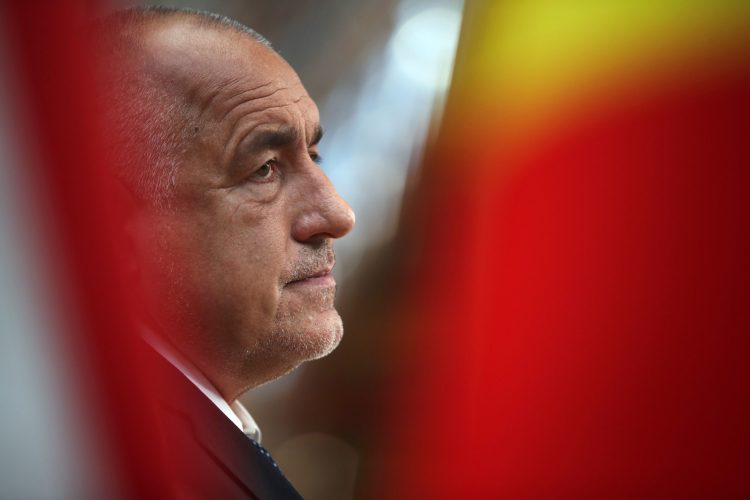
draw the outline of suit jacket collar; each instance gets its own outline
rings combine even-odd
[[[149,352],[147,356],[155,368],[155,374],[158,378],[156,396],[157,404],[174,417],[184,421],[189,425],[194,438],[205,452],[211,456],[237,483],[259,498],[301,498],[286,478],[265,459],[248,437],[223,414],[208,398],[175,367],[149,346],[145,346]]]

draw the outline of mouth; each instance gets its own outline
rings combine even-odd
[[[288,282],[285,286],[287,287],[308,286],[330,286],[335,285],[335,280],[332,274],[333,265],[332,264],[313,272],[305,274],[305,275]]]

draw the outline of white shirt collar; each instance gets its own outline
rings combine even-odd
[[[237,399],[230,404],[226,402],[212,383],[202,373],[199,369],[182,355],[170,344],[148,328],[142,328],[143,336],[147,343],[175,367],[192,383],[223,413],[244,433],[259,443],[261,439],[261,432],[258,426],[246,408]]]

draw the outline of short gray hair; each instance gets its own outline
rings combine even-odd
[[[102,59],[106,66],[107,88],[112,91],[105,111],[108,125],[112,127],[108,143],[111,157],[116,169],[116,174],[137,197],[153,206],[165,208],[172,204],[176,175],[181,160],[188,147],[190,140],[201,127],[196,113],[184,96],[174,92],[154,75],[137,70],[128,62],[140,49],[140,30],[146,23],[180,16],[207,28],[226,28],[246,36],[272,50],[270,42],[254,30],[228,17],[195,9],[148,6],[132,8],[115,12],[97,22],[93,30],[97,41],[104,41]]]
[[[228,17],[218,14],[202,10],[190,8],[178,8],[162,6],[141,6],[117,11],[109,15],[107,20],[129,23],[139,23],[161,17],[165,18],[174,17],[187,17],[205,26],[222,27],[230,28],[236,32],[247,35],[257,42],[271,48],[270,42],[264,37],[256,31],[241,23]]]

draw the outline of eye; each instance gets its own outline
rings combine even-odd
[[[322,156],[318,153],[314,151],[312,151],[308,153],[310,157],[313,162],[319,165],[322,164],[323,160]]]
[[[274,180],[278,172],[278,167],[276,159],[272,159],[266,162],[253,172],[251,176],[251,180],[258,182],[269,182]]]

